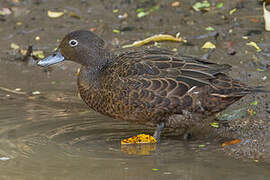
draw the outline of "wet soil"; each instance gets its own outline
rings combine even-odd
[[[121,138],[125,138],[140,133],[152,133],[153,129],[147,127],[108,118],[89,110],[77,95],[76,78],[75,74],[79,66],[71,62],[56,65],[48,69],[37,67],[32,59],[25,60],[19,49],[10,48],[11,42],[19,45],[21,49],[27,49],[31,44],[34,50],[42,50],[47,56],[57,47],[61,38],[70,31],[81,29],[93,30],[105,40],[112,49],[121,49],[121,46],[157,34],[163,33],[175,35],[178,31],[189,43],[179,43],[165,42],[157,44],[163,48],[176,49],[180,53],[202,57],[210,51],[200,47],[209,40],[217,46],[208,58],[209,62],[226,63],[232,65],[231,76],[253,86],[263,86],[270,91],[270,74],[270,33],[264,31],[264,23],[262,6],[259,1],[252,0],[240,1],[224,1],[223,8],[212,8],[207,12],[196,12],[191,7],[196,1],[183,0],[177,8],[170,5],[174,1],[160,0],[138,0],[101,0],[97,1],[77,0],[38,0],[1,0],[0,8],[8,8],[12,11],[10,15],[0,16],[0,115],[0,159],[9,158],[0,162],[1,173],[0,177],[4,179],[68,179],[173,179],[216,179],[222,177],[226,179],[265,179],[269,177],[270,149],[270,94],[264,93],[248,95],[227,109],[224,113],[229,113],[240,108],[248,108],[257,111],[255,115],[247,115],[231,120],[219,121],[219,129],[209,126],[202,132],[194,128],[194,138],[186,142],[179,134],[167,130],[162,137],[162,142],[157,149],[148,155],[131,155],[122,150],[119,144]],[[138,18],[136,11],[139,8],[151,9],[154,5],[159,5],[159,9],[142,18]],[[65,12],[62,17],[53,19],[47,16],[47,10]],[[242,139],[240,144],[221,147],[222,142],[233,139]],[[245,45],[251,41],[255,41],[263,51],[257,52],[255,48]],[[125,20],[118,17],[125,13],[129,14]],[[215,31],[208,31],[204,28],[212,26]],[[220,1],[211,0],[213,7]],[[258,105],[250,105],[253,101],[258,101]],[[78,17],[70,16],[71,12],[75,13]],[[235,7],[236,11],[232,14],[229,13]],[[36,40],[38,35],[41,40]]]

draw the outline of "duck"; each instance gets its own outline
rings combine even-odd
[[[222,111],[232,104],[248,94],[256,92],[265,92],[261,89],[256,87],[250,87],[245,84],[227,75],[227,73],[232,67],[227,64],[219,64],[207,61],[193,56],[181,55],[178,53],[170,50],[159,48],[149,48],[141,47],[120,51],[113,51],[107,48],[105,41],[93,32],[85,30],[76,30],[66,35],[61,42],[57,50],[50,56],[38,61],[37,65],[45,67],[68,60],[82,65],[78,74],[77,84],[80,95],[82,99],[91,109],[109,117],[156,127],[153,137],[159,142],[163,128],[187,129],[196,124],[204,123],[204,119]]]

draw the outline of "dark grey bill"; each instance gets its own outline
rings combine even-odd
[[[62,55],[59,50],[58,51],[54,53],[54,54],[43,59],[38,62],[37,64],[41,66],[45,67],[61,62],[65,60],[65,59]]]

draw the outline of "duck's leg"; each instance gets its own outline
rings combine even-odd
[[[165,124],[166,123],[162,122],[158,124],[157,125],[156,131],[155,131],[153,136],[159,144],[160,141],[160,138],[163,128],[164,130]]]

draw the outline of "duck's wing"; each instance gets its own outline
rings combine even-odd
[[[112,90],[118,93],[120,99],[128,98],[127,102],[132,103],[140,112],[146,109],[161,110],[163,112],[169,112],[180,113],[184,109],[190,108],[197,103],[196,99],[200,99],[200,103],[204,103],[202,106],[209,107],[207,103],[212,101],[217,103],[210,107],[214,109],[219,104],[220,98],[222,99],[228,97],[228,100],[224,100],[224,106],[230,104],[240,97],[244,96],[244,91],[245,85],[225,75],[224,72],[230,70],[231,66],[224,64],[221,65],[205,61],[197,58],[186,56],[182,56],[178,55],[173,52],[166,50],[146,49],[148,50],[133,51],[122,54],[117,57],[118,61],[111,68],[109,75],[112,79],[108,80]]]
[[[127,79],[138,81],[148,82],[152,85],[154,89],[158,90],[162,85],[166,84],[163,80],[167,81],[169,85],[170,84],[183,84],[180,86],[185,86],[187,90],[195,86],[200,87],[206,85],[211,85],[213,80],[217,79],[217,74],[223,74],[223,72],[230,70],[231,66],[226,64],[221,64],[221,65],[205,61],[198,58],[187,56],[181,56],[171,51],[162,49],[144,49],[146,50],[134,51],[129,52],[121,55],[117,58],[121,59],[119,62],[122,68],[121,72],[117,72],[122,78]]]

